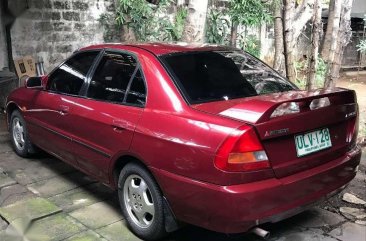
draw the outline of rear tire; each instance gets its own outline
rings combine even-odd
[[[143,239],[152,241],[160,239],[167,235],[165,228],[163,197],[161,192],[157,184],[149,172],[143,166],[133,163],[128,163],[122,170],[119,177],[118,186],[118,193],[120,205],[124,216],[126,219],[129,227],[137,236]]]
[[[10,120],[10,132],[11,140],[13,147],[14,150],[19,156],[24,157],[28,157],[36,153],[36,150],[30,140],[26,126],[25,120],[21,114],[18,110],[16,110],[12,112]]]

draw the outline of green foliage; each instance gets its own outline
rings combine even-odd
[[[358,50],[357,48],[357,50],[363,53],[366,53],[366,40],[361,40],[359,44],[360,45],[357,45]]]
[[[153,10],[151,6],[144,0],[119,0],[118,3],[117,17],[116,18],[117,24],[122,25],[127,25],[130,27],[135,28],[137,24],[138,25],[145,25],[147,21],[153,14]]]
[[[111,23],[119,27],[125,26],[133,31],[138,41],[178,41],[182,38],[185,22],[187,15],[187,9],[182,7],[178,9],[175,17],[173,21],[166,14],[168,7],[172,4],[173,0],[160,0],[158,5],[151,4],[144,0],[117,0],[117,7],[113,21],[110,21],[111,17],[109,16],[103,16],[98,20],[108,29]]]
[[[316,84],[319,88],[324,86],[325,77],[327,73],[327,65],[324,60],[320,57],[318,57],[318,64],[316,72]]]
[[[306,59],[301,61],[295,62],[296,75],[296,79],[295,84],[301,89],[305,89],[307,80],[308,68],[308,59],[307,61]],[[320,88],[324,86],[325,79],[327,71],[327,65],[324,60],[320,57],[318,55],[318,63],[316,71],[315,83],[315,87]]]
[[[264,22],[270,22],[272,19],[272,17],[268,6],[263,3],[262,0],[230,0],[229,11],[229,15],[233,24],[248,26],[257,26]]]
[[[217,9],[213,8],[212,8],[209,13],[207,21],[206,35],[206,39],[208,43],[217,44],[224,44],[228,43],[228,37],[230,30],[230,24],[228,20],[224,17],[225,13]]]
[[[178,41],[182,38],[186,20],[188,13],[188,12],[187,8],[183,7],[179,7],[176,14],[173,24],[167,24],[170,25],[166,29],[170,34],[172,40],[174,41]]]
[[[165,40],[164,32],[162,35],[164,36],[156,36],[157,29],[155,28],[159,28],[163,25],[167,25],[167,19],[165,18],[160,19],[160,22],[156,22],[156,16],[159,11],[166,6],[166,1],[162,2],[157,6],[150,4],[145,0],[118,0],[118,6],[116,14],[116,21],[119,26],[125,25],[135,33],[137,39],[142,41],[146,41],[153,36],[154,37],[161,37]]]
[[[239,44],[240,48],[244,50],[249,53],[258,58],[260,57],[261,49],[261,45],[260,40],[254,35],[250,35],[246,36],[243,33],[239,35]]]

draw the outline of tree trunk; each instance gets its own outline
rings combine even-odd
[[[306,25],[313,15],[312,15],[315,0],[303,0],[301,4],[295,8],[296,4],[296,0],[284,0],[284,15],[283,23],[284,31],[284,40],[285,62],[287,78],[293,82],[296,80],[296,73],[294,64],[295,62],[295,46],[299,37]]]
[[[283,74],[285,73],[284,58],[284,41],[283,36],[284,38],[283,31],[283,6],[282,1],[276,4],[274,11],[274,27],[275,43],[275,47],[274,66],[273,64],[274,69],[278,71],[279,73]]]
[[[134,31],[126,25],[123,25],[121,33],[121,41],[123,42],[132,43],[137,41],[137,39]]]
[[[230,44],[231,46],[236,47],[237,40],[238,24],[236,23],[232,23],[231,29],[231,33]]]
[[[262,23],[258,29],[258,33],[260,37],[260,56],[259,54],[260,59],[264,59],[265,55],[265,51],[267,39],[266,40],[267,25],[264,23]]]
[[[286,73],[287,77],[291,82],[295,82],[296,78],[295,70],[294,65],[294,46],[295,46],[293,38],[294,34],[293,22],[294,16],[295,4],[295,0],[284,0],[284,18],[283,22],[284,30],[284,43],[285,57]]]
[[[313,12],[315,0],[302,0],[302,2],[300,6],[296,7],[296,8],[293,15],[293,30],[294,34],[293,39],[296,41],[299,37],[303,31],[303,30],[306,26],[306,25],[311,19],[313,15]],[[299,1],[294,1],[297,2]]]
[[[338,32],[334,39],[336,43],[332,43],[330,55],[330,60],[328,66],[328,72],[326,81],[324,87],[327,88],[332,88],[336,86],[336,82],[339,78],[339,75],[342,62],[344,49],[348,45],[351,40],[352,35],[351,22],[351,13],[353,0],[344,0],[341,4],[340,24],[338,27]],[[334,48],[334,52],[333,49]]]
[[[332,38],[333,24],[335,15],[335,3],[340,1],[338,0],[330,0],[329,5],[329,9],[328,16],[326,33],[325,34],[322,45],[321,55],[324,60],[329,57],[329,54],[330,46],[332,42]]]
[[[322,18],[321,20],[322,9],[320,0],[316,0],[314,7],[314,11],[312,23],[312,47],[311,52],[309,56],[308,72],[306,88],[308,90],[314,89],[316,86],[316,74],[318,63],[318,56],[319,48],[320,34],[322,30],[321,22]]]
[[[337,39],[339,34],[339,27],[341,19],[341,12],[343,7],[342,7],[344,3],[340,0],[334,0],[334,13],[332,17],[332,19],[328,19],[328,26],[331,25],[330,29],[331,29],[330,33],[326,33],[326,35],[330,35],[330,42],[326,42],[324,45],[322,56],[325,62],[327,63],[331,63],[334,61],[335,53],[338,47],[338,43]]]
[[[182,40],[186,42],[201,42],[201,43],[205,41],[205,33],[206,19],[208,4],[208,0],[189,0],[188,9],[188,15],[186,19],[186,22],[183,33]]]

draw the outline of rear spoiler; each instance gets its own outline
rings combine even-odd
[[[253,124],[259,124],[267,122],[273,119],[273,114],[277,109],[285,104],[290,104],[294,103],[298,107],[298,111],[295,113],[302,113],[315,110],[311,106],[317,101],[324,99],[329,100],[329,104],[325,107],[333,108],[336,106],[343,106],[339,111],[343,111],[345,115],[350,115],[346,118],[357,115],[357,103],[355,91],[341,88],[336,88],[332,89],[323,89],[311,91],[294,91],[269,95],[251,98],[248,98],[244,101],[236,106],[233,107],[220,113],[220,115],[228,116],[234,118],[241,111],[241,116],[245,116],[245,120]],[[277,118],[285,117],[283,115]]]

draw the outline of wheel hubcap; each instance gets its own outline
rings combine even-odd
[[[125,205],[128,213],[133,222],[138,226],[142,228],[146,228],[150,226],[153,222],[155,213],[155,209],[150,190],[146,183],[142,177],[135,175],[130,175],[126,180],[124,184],[123,193]]]
[[[13,127],[13,139],[16,146],[18,150],[23,150],[25,145],[24,132],[24,128],[22,124],[19,119],[20,118],[14,118],[13,121],[12,125]]]

